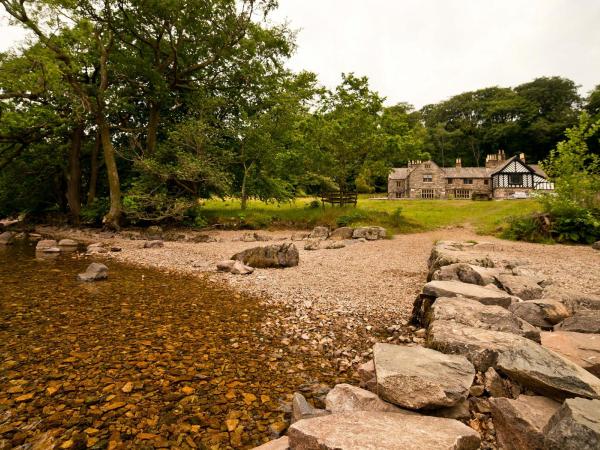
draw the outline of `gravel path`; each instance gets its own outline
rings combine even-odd
[[[259,295],[269,303],[275,302],[311,313],[310,315],[351,316],[369,325],[387,326],[405,321],[409,318],[413,301],[426,279],[427,261],[433,243],[437,240],[486,241],[494,244],[493,251],[484,251],[497,261],[519,261],[547,276],[553,283],[545,292],[546,297],[559,297],[566,291],[588,294],[600,294],[600,252],[584,246],[546,245],[507,241],[487,236],[480,236],[467,229],[457,228],[408,235],[397,235],[393,239],[367,242],[353,241],[343,249],[303,250],[304,242],[296,242],[300,255],[300,266],[282,270],[258,269],[251,275],[239,276],[215,272],[216,262],[230,257],[236,252],[259,245],[266,245],[290,238],[292,231],[259,232],[273,239],[269,242],[244,242],[240,240],[245,232],[227,231],[210,233],[220,242],[201,243],[179,242],[165,242],[164,248],[144,249],[141,241],[75,231],[67,233],[72,238],[89,241],[101,241],[122,247],[122,252],[109,254],[114,258],[132,263],[173,271],[189,273],[209,273],[215,281],[228,283],[237,289]],[[45,233],[56,234],[42,228]]]

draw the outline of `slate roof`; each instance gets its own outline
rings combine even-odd
[[[409,172],[410,172],[408,168],[393,168],[391,173],[389,174],[388,178],[393,180],[397,180],[406,179],[408,176]]]
[[[452,167],[448,168],[442,168],[447,178],[489,178],[491,173],[490,169],[486,169],[485,167]]]

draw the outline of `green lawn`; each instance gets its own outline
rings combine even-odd
[[[202,214],[209,224],[220,224],[226,228],[271,229],[284,228],[309,229],[317,225],[324,225],[332,227],[347,225],[380,225],[386,227],[393,233],[407,233],[431,230],[448,226],[470,225],[480,234],[495,234],[505,224],[508,217],[528,214],[539,209],[538,203],[534,200],[479,201],[463,200],[375,200],[362,195],[356,207],[325,207],[311,208],[310,205],[314,198],[301,198],[289,203],[266,203],[254,200],[250,201],[246,211],[241,211],[239,201],[235,199],[214,199],[203,202]],[[397,213],[399,207],[401,212]]]

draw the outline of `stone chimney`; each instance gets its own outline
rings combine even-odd
[[[526,158],[524,153],[520,153],[519,155],[519,159],[524,163],[526,163]]]
[[[485,167],[488,168],[494,168],[500,166],[505,160],[505,154],[504,150],[497,150],[499,151],[495,154],[488,154],[486,157]]]
[[[456,158],[455,166],[456,168],[460,168],[462,167],[462,163],[461,158]]]

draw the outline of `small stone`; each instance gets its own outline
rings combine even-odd
[[[108,278],[108,268],[104,264],[98,263],[91,263],[87,268],[85,272],[78,275],[78,279],[85,282],[101,280]]]
[[[159,248],[164,247],[164,242],[161,240],[152,240],[144,243],[144,248]]]
[[[181,390],[184,394],[189,395],[193,394],[195,391],[195,389],[189,386],[186,386],[181,389]]]
[[[133,388],[133,383],[131,382],[127,382],[121,389],[121,391],[125,393],[128,393],[132,392]]]
[[[16,397],[15,400],[17,402],[26,402],[31,400],[34,398],[34,394],[33,393],[29,393]]]

